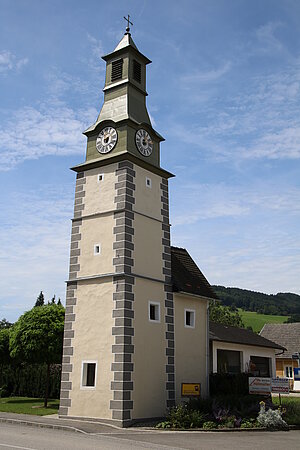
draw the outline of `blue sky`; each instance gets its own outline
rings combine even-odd
[[[106,2],[91,0],[0,0],[0,187],[1,219],[0,242],[0,316],[13,321],[24,311],[32,307],[41,289],[49,300],[54,293],[64,300],[68,266],[70,230],[74,196],[74,174],[68,168],[83,161],[86,139],[81,132],[95,121],[102,104],[105,68],[101,56],[113,50],[125,32],[124,15],[130,14],[133,21],[132,36],[140,51],[154,62],[148,67],[147,104],[154,128],[167,139],[162,145],[162,166],[177,175],[170,181],[172,245],[186,247],[211,283],[238,287],[270,293],[295,292],[299,294],[300,212],[300,2],[296,0],[193,0],[179,1],[135,0]]]

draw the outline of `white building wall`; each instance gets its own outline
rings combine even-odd
[[[276,378],[275,349],[263,347],[230,343],[215,341],[213,341],[212,346],[213,370],[215,374],[217,371],[217,349],[226,350],[237,351],[241,352],[241,371],[246,372],[248,368],[248,364],[251,356],[255,356],[271,358],[271,376]]]

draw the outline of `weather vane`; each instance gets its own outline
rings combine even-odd
[[[133,24],[130,20],[130,16],[129,13],[127,18],[124,16],[125,21],[127,21],[126,33],[124,34],[129,34],[130,30],[130,25],[134,26],[133,25]]]

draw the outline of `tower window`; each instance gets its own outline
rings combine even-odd
[[[96,386],[96,382],[97,362],[95,361],[83,361],[82,364],[82,374],[81,387],[86,388],[92,388]]]
[[[196,327],[195,326],[195,311],[193,310],[185,309],[184,314],[184,321],[185,327],[192,328]]]
[[[98,182],[100,182],[104,180],[104,174],[98,174]]]
[[[148,305],[149,310],[148,311],[149,317],[149,321],[154,322],[160,322],[160,303],[158,302],[154,302],[150,301]]]
[[[153,187],[152,186],[152,180],[150,178],[146,177],[146,186],[149,188]]]
[[[113,61],[112,64],[111,80],[112,82],[114,81],[122,78],[123,68],[123,59],[118,59],[120,60]]]
[[[100,255],[101,253],[101,244],[95,244],[94,247],[94,255]]]
[[[133,79],[139,83],[141,83],[141,64],[135,60],[133,60]]]

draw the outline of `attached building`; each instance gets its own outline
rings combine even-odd
[[[218,323],[210,322],[210,359],[211,363],[210,370],[214,373],[230,373],[234,374],[244,372],[250,372],[259,377],[276,377],[276,366],[275,362],[276,354],[284,352],[284,347],[249,330],[231,326],[223,325]]]
[[[300,381],[294,382],[294,368],[299,367],[299,359],[294,359],[292,355],[300,352],[300,323],[287,323],[283,324],[265,324],[260,333],[261,336],[265,338],[270,339],[278,344],[285,347],[286,351],[276,354],[276,375],[279,377],[286,377],[290,379],[292,385],[296,390],[300,390]]]

